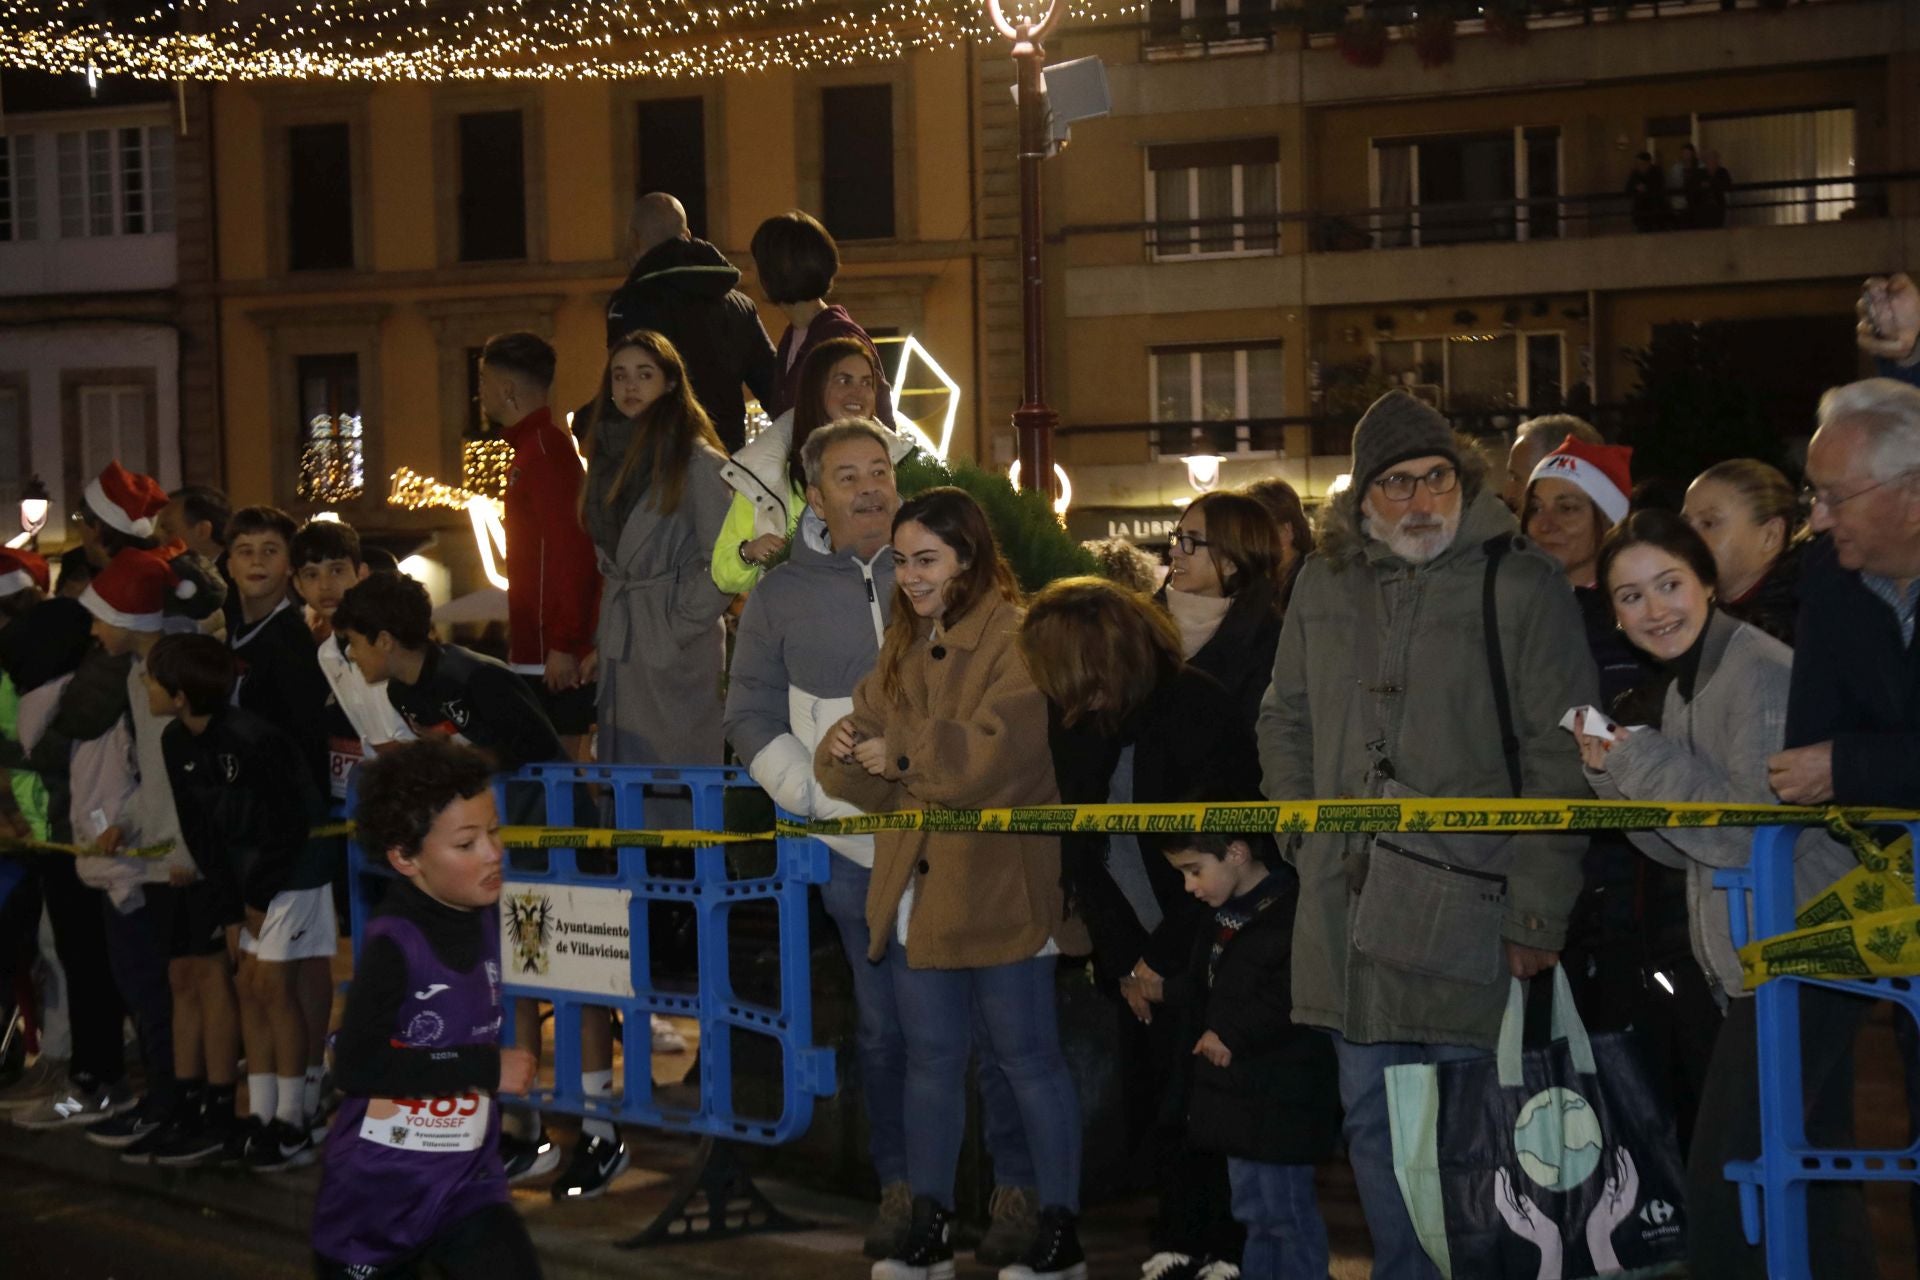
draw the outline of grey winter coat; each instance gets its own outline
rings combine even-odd
[[[1709,619],[1691,701],[1682,697],[1676,681],[1667,689],[1661,730],[1635,730],[1608,752],[1605,771],[1585,773],[1597,796],[1607,800],[1728,802],[1747,806],[1776,803],[1768,782],[1767,757],[1783,749],[1793,654],[1783,643],[1717,609]],[[1687,872],[1690,937],[1694,954],[1710,978],[1729,996],[1743,995],[1741,968],[1733,945],[1726,894],[1711,885],[1714,871],[1748,864],[1753,839],[1751,830],[1703,828],[1632,832],[1629,837],[1649,858]],[[1796,902],[1812,899],[1856,864],[1851,851],[1816,828],[1806,831],[1796,844],[1795,873]]]
[[[1497,580],[1500,629],[1526,796],[1585,797],[1576,743],[1557,723],[1568,708],[1596,701],[1596,677],[1577,604],[1556,563],[1518,536],[1513,517],[1492,492],[1465,495],[1455,543],[1430,562],[1414,567],[1359,531],[1358,495],[1348,491],[1330,505],[1323,542],[1298,577],[1257,726],[1265,795],[1274,800],[1380,796],[1386,781],[1376,763],[1387,760],[1398,784],[1428,797],[1511,797],[1491,685],[1482,611],[1487,542],[1498,535],[1514,539]],[[1291,855],[1301,880],[1294,945],[1293,1018],[1364,1043],[1400,1041],[1491,1046],[1496,1042],[1508,985],[1506,972],[1482,985],[1387,966],[1354,950],[1349,935],[1370,846],[1367,834],[1305,835]],[[1508,879],[1503,939],[1557,952],[1580,884],[1585,835],[1453,836],[1478,843],[1470,863]],[[1408,901],[1407,918],[1420,919],[1428,904]]]
[[[753,778],[786,811],[807,818],[848,817],[862,811],[825,793],[814,776],[813,758],[819,742],[833,725],[852,711],[854,687],[873,669],[891,611],[895,569],[891,546],[884,545],[869,559],[831,549],[823,520],[809,509],[803,515],[787,561],[771,570],[748,597],[736,637],[725,708],[725,734]],[[872,835],[824,837],[831,848],[866,868],[874,863]]]
[[[670,516],[657,510],[657,487],[650,486],[625,519],[614,547],[607,547],[590,521],[604,583],[597,635],[599,759],[604,763],[722,764],[724,758],[722,682],[725,636],[721,621],[733,598],[714,585],[710,571],[711,551],[732,496],[718,473],[725,456],[703,444],[691,454],[679,506]],[[618,467],[619,455],[608,449],[595,458],[609,468]],[[589,474],[589,502],[600,491]]]

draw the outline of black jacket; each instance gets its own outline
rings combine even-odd
[[[333,693],[319,664],[317,642],[298,603],[291,603],[259,623],[230,632],[228,641],[243,665],[235,703],[269,721],[292,741],[316,786],[324,793],[328,787],[327,740],[324,712]]]
[[[526,764],[563,760],[566,754],[557,734],[525,680],[503,664],[459,646],[429,644],[418,683],[409,685],[390,677],[386,683],[389,701],[405,718],[417,737],[436,735],[456,737],[491,755],[499,770],[511,772]]]
[[[1062,801],[1069,804],[1106,803],[1121,751],[1129,742],[1134,746],[1133,801],[1139,803],[1177,802],[1199,794],[1222,801],[1259,799],[1259,756],[1250,728],[1239,723],[1232,700],[1213,678],[1189,665],[1168,678],[1114,736],[1103,734],[1087,720],[1071,728],[1063,725],[1058,707],[1049,705],[1049,744]],[[1144,867],[1164,917],[1154,934],[1147,934],[1116,882],[1107,874],[1108,836],[1076,832],[1062,837],[1062,871],[1067,890],[1092,935],[1097,975],[1116,982],[1142,957],[1161,975],[1177,971],[1185,962],[1206,910],[1183,890],[1182,879],[1149,838],[1141,840]]]
[[[1283,618],[1275,587],[1263,580],[1235,596],[1213,637],[1189,659],[1189,664],[1212,676],[1232,697],[1240,722],[1251,732],[1257,720],[1260,703],[1271,680]],[[1165,609],[1165,587],[1157,599]]]
[[[204,877],[239,895],[248,907],[265,911],[276,893],[328,885],[340,854],[338,841],[308,840],[308,830],[325,817],[321,791],[311,781],[293,741],[261,716],[238,707],[220,709],[198,736],[176,719],[162,733],[162,748],[183,834]]]
[[[1809,546],[1802,563],[1801,598],[1786,729],[1787,748],[1832,742],[1834,799],[1842,805],[1920,806],[1920,648],[1903,639],[1895,612],[1862,582],[1860,573],[1840,567],[1829,539],[1823,538]]]
[[[0,767],[22,767],[38,772],[47,790],[50,838],[62,843],[72,841],[69,769],[73,745],[106,734],[128,710],[128,677],[131,655],[110,656],[91,637],[92,614],[75,599],[56,597],[36,605],[0,630],[0,664],[20,696],[71,673],[73,678],[61,693],[54,713],[30,754],[14,739],[0,740]]]
[[[632,331],[649,330],[665,334],[685,361],[692,388],[729,452],[739,449],[745,440],[744,383],[764,403],[772,403],[778,394],[777,357],[753,302],[736,288],[741,275],[720,251],[706,241],[674,239],[654,247],[634,265],[625,283],[610,297],[607,314],[608,347]]]
[[[1808,543],[1799,543],[1789,547],[1762,579],[1739,600],[1725,602],[1722,606],[1730,616],[1753,625],[1791,647],[1795,646],[1800,600],[1800,586],[1803,560]]]
[[[1291,950],[1299,881],[1291,867],[1281,862],[1271,869],[1265,883],[1225,908],[1253,912],[1250,919],[1221,942],[1226,929],[1210,914],[1215,927],[1199,931],[1183,973],[1166,981],[1166,1006],[1186,1024],[1195,1043],[1209,1029],[1231,1050],[1232,1059],[1224,1069],[1195,1056],[1188,1103],[1187,1142],[1195,1148],[1265,1163],[1298,1165],[1319,1163],[1332,1155],[1341,1120],[1335,1054],[1325,1032],[1291,1021]]]
[[[1591,654],[1598,672],[1602,707],[1611,710],[1623,696],[1643,686],[1654,685],[1664,688],[1665,679],[1656,662],[1629,642],[1619,628],[1607,593],[1597,586],[1573,588],[1573,593],[1580,608]]]

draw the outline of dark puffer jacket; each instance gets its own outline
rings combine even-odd
[[[1765,632],[1790,647],[1794,647],[1800,604],[1802,564],[1807,543],[1801,542],[1789,547],[1760,581],[1739,599],[1725,602],[1722,607],[1728,614]]]

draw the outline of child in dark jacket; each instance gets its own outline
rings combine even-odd
[[[1188,1141],[1197,1148],[1227,1155],[1233,1215],[1248,1230],[1240,1271],[1245,1280],[1325,1280],[1330,1248],[1314,1194],[1314,1165],[1332,1155],[1340,1119],[1334,1054],[1325,1033],[1291,1022],[1291,946],[1298,881],[1293,869],[1280,860],[1271,836],[1192,834],[1170,837],[1162,851],[1183,877],[1186,890],[1212,910],[1212,926],[1202,930],[1185,971],[1166,979],[1160,996],[1201,1030],[1192,1051],[1196,1058],[1188,1109]]]

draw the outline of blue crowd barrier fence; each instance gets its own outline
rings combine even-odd
[[[1799,1000],[1804,987],[1823,988],[1854,997],[1893,1002],[1897,1016],[1920,1018],[1920,988],[1905,977],[1844,980],[1781,975],[1762,984],[1753,995],[1757,1030],[1761,1145],[1757,1159],[1728,1161],[1726,1176],[1738,1184],[1743,1224],[1749,1242],[1764,1246],[1768,1275],[1779,1280],[1799,1280],[1812,1274],[1806,1193],[1812,1183],[1840,1181],[1901,1181],[1920,1184],[1920,1142],[1898,1150],[1815,1148],[1806,1134]],[[1757,830],[1748,867],[1716,872],[1715,885],[1727,891],[1735,947],[1795,930],[1794,851],[1801,827],[1770,827]],[[1906,832],[1920,844],[1920,823],[1901,823]]]
[[[690,1196],[705,1193],[719,1218],[727,1201],[750,1200],[764,1212],[754,1226],[797,1226],[764,1202],[733,1158],[728,1143],[776,1145],[794,1140],[810,1127],[815,1101],[836,1089],[834,1053],[813,1043],[808,886],[827,881],[829,850],[815,838],[783,837],[765,842],[716,844],[686,849],[547,847],[509,850],[501,901],[503,998],[544,1001],[553,1007],[551,1080],[516,1100],[541,1109],[705,1137],[687,1193],[632,1244],[692,1233],[730,1234],[755,1215],[746,1210],[701,1228],[675,1223]],[[728,798],[764,800],[743,768],[542,763],[496,779],[495,794],[504,823],[521,826],[727,830]],[[608,1010],[619,1014],[624,1055],[619,1087],[611,1097],[586,1097],[582,1087],[581,1017]],[[652,1014],[698,1019],[697,1078],[656,1088],[650,1027]],[[369,916],[394,872],[367,860],[357,842],[350,842],[352,939],[356,958]],[[515,1024],[510,1009],[501,1038],[511,1044]]]

